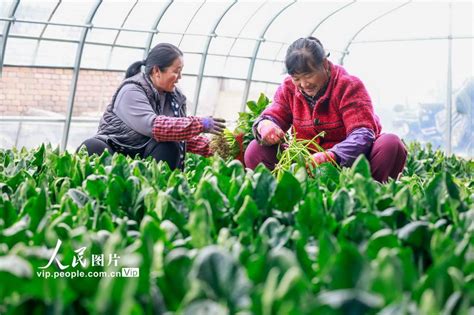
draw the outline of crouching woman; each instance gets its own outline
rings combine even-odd
[[[371,100],[361,80],[351,75],[342,67],[330,62],[320,41],[313,37],[299,38],[288,48],[285,63],[289,75],[276,91],[272,105],[264,111],[254,124],[254,133],[257,140],[250,143],[245,153],[245,165],[253,169],[261,162],[268,168],[273,169],[278,161],[276,155],[286,131],[292,126],[297,139],[306,140],[312,139],[321,132],[325,132],[325,136],[316,140],[326,152],[318,152],[314,149],[312,159],[316,164],[334,161],[343,166],[351,166],[357,157],[362,154],[366,156],[370,163],[373,178],[383,183],[389,178],[396,178],[403,170],[406,161],[407,151],[397,135],[381,133],[381,124],[374,112]]]
[[[133,157],[137,155],[143,158],[152,157],[157,161],[166,161],[172,169],[178,168],[183,169],[184,165],[185,153],[190,152],[206,156],[213,155],[209,146],[209,139],[201,133],[221,134],[225,126],[222,118],[186,116],[186,98],[176,85],[181,78],[181,73],[184,65],[182,52],[176,46],[166,43],[160,43],[152,49],[145,60],[133,63],[127,70],[124,80],[115,92],[100,121],[98,131],[95,136],[84,141],[80,146],[85,146],[89,154],[101,154],[105,149],[112,153],[121,153]],[[144,73],[140,70],[144,65]]]

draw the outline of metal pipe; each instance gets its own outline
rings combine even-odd
[[[198,74],[195,91],[194,100],[194,108],[193,115],[196,115],[200,95],[201,85],[202,87],[203,74],[211,42],[213,37],[209,37],[205,45],[205,48],[201,58],[201,61],[199,69]],[[216,29],[224,17],[229,11],[237,2],[237,0],[234,0],[226,9],[216,21],[211,30],[211,34],[215,34]]]
[[[241,35],[241,34],[245,28],[252,19],[260,10],[268,1],[269,0],[265,0],[267,1],[261,3],[261,4],[245,22],[239,31],[236,37],[231,39],[234,39],[229,49],[229,53],[228,53],[229,55],[235,45],[237,39],[246,39],[239,36]],[[261,38],[257,38],[255,39],[251,39],[254,40],[259,41],[260,39]],[[231,37],[227,37],[221,36],[224,38],[229,38]]]
[[[342,55],[340,59],[339,64],[343,65],[343,62],[345,57],[349,52],[349,48],[352,43],[354,40],[363,30],[376,21],[389,14],[403,7],[413,1],[411,0],[408,1],[394,8],[387,11],[382,14],[371,20],[359,29],[352,37],[348,42],[346,46],[343,51]]]
[[[119,47],[115,45],[117,41],[121,31],[119,30],[116,35],[112,44],[111,45],[107,59],[107,63],[106,68],[109,68],[110,66],[112,52],[115,47]],[[122,20],[121,28],[123,28],[131,13],[138,3],[138,0],[135,1],[135,2],[129,10],[126,15],[123,21]]]
[[[449,156],[452,152],[452,38],[451,40],[452,32],[452,2],[450,2],[449,5],[448,21],[449,25],[448,53],[447,68],[447,84],[446,99],[447,103],[446,116],[446,154]]]
[[[82,56],[86,38],[89,30],[89,28],[85,28],[82,32],[80,40],[76,53],[76,57],[72,80],[70,93],[68,101],[66,116],[66,120],[64,126],[61,144],[61,148],[64,152],[66,150],[73,109],[75,94],[76,94],[77,84],[79,73]],[[87,24],[91,23],[95,15],[103,0],[97,0],[95,5],[92,9],[87,19]]]
[[[97,25],[99,26],[87,24],[63,23],[53,22],[42,20],[27,19],[5,18],[0,18],[0,21],[15,22],[21,23],[40,24],[45,24],[55,26],[71,27],[84,28],[88,28],[92,27],[99,30],[122,31],[141,33],[148,33],[150,34],[158,32],[156,29],[152,29],[148,30],[144,29],[136,29],[112,27],[103,26]],[[209,34],[199,33],[189,33],[189,35],[200,36],[204,37],[209,36]],[[165,32],[168,34],[173,34],[180,35],[183,33],[177,32]]]
[[[149,34],[148,37],[145,47],[144,56],[143,54],[143,59],[146,59],[148,55],[152,42],[153,38],[156,33],[158,33],[158,29],[157,28],[160,22],[164,15],[165,14],[172,3],[174,1],[170,0],[165,6],[162,11],[158,16],[153,25],[153,33]]]
[[[147,33],[151,35],[158,33],[166,34],[171,35],[181,35],[184,33],[178,32],[164,31],[160,31],[156,29],[146,30],[124,28],[110,27],[97,26],[93,25],[77,24],[59,23],[46,21],[34,20],[19,19],[13,18],[1,18],[0,16],[0,21],[13,22],[23,23],[38,24],[50,25],[55,26],[74,27],[83,28],[92,28],[102,30],[123,31],[143,33]],[[224,35],[220,35],[217,37],[232,39],[236,39],[258,41],[260,38]],[[205,37],[211,37],[215,34],[194,33],[187,33],[186,35]],[[287,44],[284,42],[276,41],[274,40],[266,40],[270,43],[283,44]],[[171,4],[172,0],[168,3]]]
[[[27,39],[31,40],[46,41],[60,42],[71,43],[79,44],[80,40],[61,39],[45,37],[41,38],[31,36],[19,35],[10,35],[10,38]],[[131,49],[144,50],[143,46],[121,45],[116,45],[113,47],[122,48],[127,48]],[[102,46],[111,47],[112,44],[99,42],[90,41],[86,41],[85,44],[91,45]]]
[[[357,41],[353,41],[352,45],[353,44],[377,43],[391,42],[395,42],[416,41],[422,41],[441,40],[445,40],[454,39],[458,40],[467,39],[474,39],[474,36],[436,36],[434,37],[429,37],[409,38],[387,39],[365,40]]]
[[[207,53],[207,55],[212,56],[224,57],[228,58],[229,57],[245,59],[250,59],[253,57],[249,56],[233,55],[225,54],[211,53]],[[73,43],[77,44],[80,43],[80,40],[76,40],[60,39],[43,37],[41,40],[46,41]],[[39,40],[39,38],[30,36],[18,35],[10,35],[9,38],[14,38],[34,40]],[[122,48],[142,50],[146,48],[142,46],[120,45],[115,45],[115,47]],[[108,43],[103,43],[90,41],[86,41],[85,44],[90,45],[102,46],[109,47],[112,45]],[[266,61],[270,61],[285,62],[281,59],[265,58],[257,58],[259,60]],[[190,51],[183,51],[184,54],[202,55],[203,53],[196,52]],[[36,66],[34,67],[41,67],[40,65]],[[108,69],[102,69],[105,71]],[[54,67],[53,65],[49,67]]]
[[[2,35],[2,39],[0,42],[0,78],[2,75],[4,59],[8,37],[12,21],[9,21],[5,24],[4,29]],[[16,1],[12,3],[11,7],[10,8],[9,15],[13,20],[16,11],[19,5],[20,0],[16,0]]]
[[[242,100],[241,108],[241,112],[245,112],[247,100],[249,94],[250,86],[256,59],[261,44],[265,39],[264,37],[269,28],[279,15],[296,2],[295,0],[285,6],[275,14],[271,20],[267,24],[259,36],[261,40],[257,42],[254,48],[253,56],[250,63],[245,87]]]
[[[15,22],[21,23],[40,24],[56,26],[73,27],[84,28],[88,28],[92,26],[93,25],[80,24],[66,23],[62,23],[46,21],[42,20],[26,19],[18,19],[14,17],[9,17],[11,18],[0,18],[0,21]]]
[[[32,64],[35,64],[39,47],[40,41],[44,34],[48,25],[46,24],[44,24],[42,29],[38,37],[38,39],[34,50]],[[48,21],[49,23],[57,10],[62,1],[63,0],[59,0],[58,2],[53,9],[48,18]]]
[[[437,36],[435,37],[404,38],[392,39],[383,39],[369,40],[353,41],[352,45],[358,44],[373,43],[393,42],[416,41],[446,40],[451,37],[445,36]],[[56,38],[44,37],[21,35],[9,35],[9,38],[27,39],[34,40],[52,41],[72,43],[79,43],[79,40],[63,39]],[[250,59],[251,56],[236,55],[224,54],[218,54],[214,53],[209,55],[219,56],[226,57],[233,57]],[[145,46],[127,45],[121,45],[119,44],[114,47],[137,49],[145,49]],[[112,44],[100,42],[90,41],[85,41],[86,44],[101,46],[111,46]],[[455,40],[459,40],[474,39],[474,36],[458,36],[452,35],[451,39]],[[284,61],[280,60],[271,58],[258,58],[261,60],[271,60]],[[208,36],[211,38],[224,37],[220,35],[214,34],[214,36]],[[200,54],[202,53],[182,51],[185,53],[194,54]],[[275,43],[282,45],[287,45],[290,43]],[[4,37],[0,33],[0,38]],[[344,52],[342,51],[332,50],[338,52]],[[271,41],[264,41],[268,43]]]
[[[308,36],[312,36],[320,26],[321,25],[327,20],[334,15],[340,11],[356,2],[356,0],[353,0],[353,1],[338,8],[334,11],[329,14],[325,17],[313,28],[311,32],[309,32]],[[275,55],[275,57],[276,58],[269,60],[275,62],[280,60],[277,60],[277,56],[281,53],[280,52],[287,43],[281,43],[281,45],[279,49]],[[283,62],[284,62],[284,60],[280,61]],[[266,41],[269,42],[271,41]]]
[[[185,35],[189,35],[191,34],[186,34],[187,31],[193,21],[198,14],[199,12],[205,4],[206,2],[206,0],[204,0],[200,5],[198,9],[194,11],[193,15],[186,26],[184,32],[183,32],[180,34],[181,36],[180,40],[177,46],[180,47],[183,39]]]
[[[227,77],[215,75],[203,75],[203,78],[211,78],[218,79],[242,81],[246,81],[246,78],[235,77],[225,76]],[[103,71],[108,72],[112,72],[123,73],[123,70],[117,70],[90,68],[82,68],[82,70]],[[73,70],[75,68],[71,67],[67,67],[47,66],[34,66],[34,68],[60,69],[69,69]],[[281,83],[277,81],[259,80],[252,80],[252,82],[257,83],[273,84],[277,85]],[[187,73],[183,73],[183,76],[188,77],[195,77],[199,76],[197,74]],[[27,68],[30,68],[30,66],[26,66],[20,65],[15,67]],[[0,121],[2,121],[2,117],[0,115]],[[7,66],[13,66],[11,65],[7,64]]]
[[[332,16],[339,12],[345,8],[355,3],[356,2],[355,0],[338,8],[334,11],[332,12],[320,21],[312,30],[309,34],[309,36],[312,36],[316,31],[319,27],[321,25]]]
[[[79,40],[67,39],[54,38],[23,35],[17,35],[10,35],[9,38],[29,39],[34,40],[53,41],[62,42],[75,43],[79,43]],[[115,47],[127,48],[138,49],[145,49],[145,46],[124,45],[116,44]],[[101,46],[110,46],[113,44],[101,42],[87,41],[86,40],[86,44],[89,44]],[[245,56],[225,54],[220,54],[221,56],[246,58],[250,59],[250,56]],[[207,36],[210,38],[215,37],[223,37],[215,34]],[[201,54],[194,52],[186,52],[188,53],[197,54]],[[163,32],[159,32],[162,34],[167,34],[169,33]],[[288,43],[276,43],[284,45]],[[0,34],[0,38],[4,35]],[[270,41],[265,41],[268,42]]]

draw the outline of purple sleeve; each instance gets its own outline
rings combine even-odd
[[[345,140],[337,144],[329,150],[333,152],[336,156],[336,160],[341,166],[345,166],[350,167],[356,159],[360,154],[368,155],[375,140],[375,135],[372,129],[362,127],[355,129],[349,134]]]

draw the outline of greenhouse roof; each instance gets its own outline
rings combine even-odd
[[[473,6],[471,1],[202,1],[182,1],[102,0],[94,1],[60,0],[56,1],[2,0],[0,8],[0,76],[4,66],[69,68],[74,70],[65,124],[72,112],[79,69],[89,69],[111,71],[124,71],[131,63],[145,58],[150,48],[161,42],[169,42],[179,47],[184,52],[183,88],[188,96],[190,114],[211,114],[223,112],[233,117],[245,108],[246,101],[261,91],[271,95],[286,74],[283,62],[287,47],[297,38],[311,36],[319,38],[329,53],[332,62],[343,64],[363,80],[375,101],[385,107],[400,103],[415,104],[430,98],[444,99],[458,88],[472,75]],[[204,91],[220,84],[213,81],[222,79],[240,91],[238,104],[229,109],[217,109],[218,103],[203,98]],[[404,91],[404,100],[400,99],[400,90]]]

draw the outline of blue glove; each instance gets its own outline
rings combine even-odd
[[[203,132],[219,135],[220,134],[224,131],[225,127],[225,121],[224,119],[209,117],[204,117],[200,119],[203,125]]]
[[[204,132],[207,132],[213,129],[214,127],[214,121],[212,117],[205,117],[201,119],[203,120],[202,121]]]

